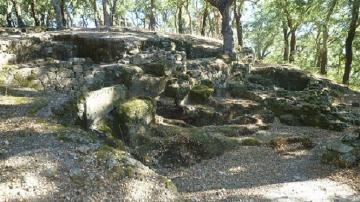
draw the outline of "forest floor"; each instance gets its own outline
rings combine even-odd
[[[275,122],[269,131],[263,135],[266,139],[266,134],[296,134],[301,133],[310,135],[316,146],[310,150],[296,150],[279,153],[269,146],[245,146],[215,158],[203,161],[188,168],[166,169],[160,169],[156,172],[171,178],[186,200],[191,201],[360,201],[360,168],[348,169],[341,169],[326,165],[320,163],[321,150],[327,142],[340,137],[341,133],[306,127],[293,127],[285,126]],[[66,200],[76,200],[88,195],[90,200],[103,197],[116,190],[116,186],[108,185],[106,179],[102,180],[102,185],[87,184],[79,186],[73,182],[72,178],[81,178],[78,173],[84,173],[97,179],[101,177],[102,169],[88,161],[77,161],[85,156],[84,145],[74,142],[64,141],[61,137],[64,128],[47,120],[31,116],[31,109],[35,108],[44,97],[50,98],[55,96],[22,89],[11,90],[9,96],[0,96],[0,201],[16,201],[20,200],[31,201]],[[82,134],[82,130],[75,128],[66,128],[67,133]],[[91,149],[91,144],[87,144],[86,148]]]
[[[264,146],[244,146],[235,151],[228,152],[223,155],[216,158],[204,161],[189,168],[182,168],[175,170],[161,170],[160,173],[166,175],[172,180],[188,201],[360,201],[360,168],[348,169],[341,169],[326,165],[320,163],[321,159],[322,149],[328,141],[339,138],[340,133],[308,127],[301,127],[285,126],[275,122],[267,134],[309,134],[316,145],[312,150],[300,150],[284,152],[279,153],[270,147]]]

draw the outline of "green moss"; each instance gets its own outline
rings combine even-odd
[[[116,149],[122,150],[126,150],[126,149],[125,145],[123,141],[111,135],[110,135],[106,137],[105,142],[108,145]]]
[[[121,113],[127,116],[127,118],[132,119],[140,119],[146,115],[150,112],[154,112],[154,108],[151,99],[143,98],[133,98],[121,104],[119,109]]]
[[[114,155],[118,157],[119,158],[123,157],[124,151],[121,149],[112,147],[112,146],[106,144],[102,144],[96,151],[96,155],[98,159],[108,159],[106,158],[110,155]]]
[[[168,177],[160,176],[160,182],[161,180],[164,184],[166,189],[168,189],[174,192],[177,192],[177,188],[175,184],[169,179],[167,178]]]
[[[136,177],[137,173],[136,171],[136,167],[132,165],[128,165],[126,168],[125,172],[128,177],[132,178]]]
[[[189,97],[190,101],[194,103],[203,103],[207,101],[210,96],[214,93],[214,88],[211,88],[205,85],[196,85],[190,90]]]
[[[41,97],[36,99],[35,99],[33,103],[32,102],[32,107],[27,112],[28,115],[32,116],[37,115],[35,114],[43,108],[47,106],[49,102],[49,98]]]
[[[72,142],[72,138],[71,138],[68,136],[64,134],[60,134],[62,135],[57,136],[57,139],[63,142]]]
[[[248,137],[243,139],[242,139],[240,144],[244,146],[259,146],[263,143],[261,141],[256,138],[252,137]]]

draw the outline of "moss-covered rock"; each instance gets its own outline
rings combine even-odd
[[[205,103],[207,102],[209,97],[214,93],[214,88],[208,87],[210,86],[202,85],[196,85],[190,90],[189,97],[189,101],[192,103]]]
[[[134,151],[135,155],[144,162],[148,164],[154,164],[157,162],[165,166],[172,166],[176,165],[187,166],[191,165],[203,159],[208,159],[222,154],[226,151],[233,149],[240,145],[239,139],[224,136],[220,133],[215,133],[209,132],[201,128],[189,128],[167,125],[156,125],[152,127],[151,133],[151,137],[147,136],[141,136],[141,141],[137,142],[140,143]]]
[[[152,100],[149,98],[132,98],[120,104],[119,109],[118,107],[118,112],[123,121],[129,124],[135,123],[136,124],[149,124],[153,122],[154,121],[155,111],[155,107]]]
[[[138,137],[147,134],[149,126],[154,122],[155,118],[155,111],[156,111],[154,103],[151,98],[143,97],[141,98],[133,98],[126,101],[120,104],[117,109],[117,123],[122,133],[123,133],[124,139],[130,143],[130,145],[137,145]]]

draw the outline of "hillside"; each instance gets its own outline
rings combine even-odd
[[[291,65],[253,64],[250,53],[240,52],[236,59],[222,54],[221,41],[208,38],[128,29],[85,29],[56,31],[0,29],[0,173],[0,201],[97,201],[101,200],[120,201],[336,201],[360,201],[360,93],[326,79],[316,77]]]

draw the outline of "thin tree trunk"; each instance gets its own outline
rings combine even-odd
[[[13,8],[13,4],[9,2],[8,1],[7,8],[6,20],[7,22],[7,27],[13,27],[12,14]]]
[[[118,1],[119,0],[114,0],[112,5],[111,12],[111,26],[113,26],[117,23],[114,23],[114,20],[117,19],[116,14],[117,16],[116,11],[116,9]]]
[[[289,60],[289,38],[288,27],[286,21],[283,21],[283,33],[284,45],[283,60],[286,62],[290,61]]]
[[[109,5],[108,0],[102,0],[103,11],[104,25],[104,26],[108,27],[111,26],[111,22],[109,9]]]
[[[178,8],[178,17],[177,15],[178,23],[178,33],[183,34],[184,32],[184,21],[182,15],[182,9],[183,7],[181,3],[179,3]]]
[[[56,16],[56,24],[58,29],[64,28],[63,27],[63,17],[62,15],[61,8],[59,0],[52,0],[52,3],[55,10]]]
[[[213,37],[214,37],[218,38],[221,34],[221,14],[219,14],[218,10],[214,10],[214,29],[215,33]]]
[[[207,22],[206,23],[209,13],[208,3],[205,2],[205,6],[202,19],[201,34],[203,36],[205,36],[205,33]]]
[[[34,21],[34,25],[36,26],[40,26],[40,23],[36,15],[35,6],[36,3],[35,0],[31,0],[30,3],[31,15]]]
[[[13,6],[15,9],[15,14],[17,18],[17,21],[18,27],[23,28],[21,27],[25,27],[25,24],[22,18],[22,14],[20,4],[17,4],[19,3],[15,0],[12,0]]]
[[[327,45],[329,36],[328,29],[328,24],[331,16],[335,8],[337,1],[338,0],[332,0],[330,4],[330,7],[328,12],[327,13],[326,19],[324,25],[323,24],[322,35],[323,36],[322,47],[320,53],[320,58],[319,56],[320,62],[320,74],[324,74],[323,75],[327,74],[328,53],[328,49]]]
[[[156,24],[155,11],[155,0],[150,0],[150,6],[149,21],[149,28],[151,31],[155,31]]]
[[[325,75],[327,74],[327,70],[328,54],[327,42],[328,40],[328,28],[326,24],[323,28],[322,39],[323,37],[322,43],[322,47],[320,51],[319,61],[320,67],[320,74]]]
[[[94,19],[95,25],[98,29],[102,24],[102,23],[100,15],[97,8],[96,0],[92,0],[92,5],[94,13]]]
[[[65,11],[66,13],[65,8],[66,10],[65,5],[65,1],[63,0],[60,1],[61,13],[63,26],[66,27],[67,23],[65,16]]]
[[[242,14],[243,1],[241,0],[241,2],[239,6],[237,6],[236,1],[237,0],[235,0],[234,5],[234,15],[236,27],[237,33],[238,45],[241,47],[243,47],[243,29],[241,20]]]
[[[347,84],[348,86],[349,82],[350,75],[352,68],[352,64],[353,52],[352,48],[353,40],[354,40],[359,16],[359,11],[360,1],[358,0],[354,0],[352,4],[352,14],[351,21],[346,40],[345,49],[345,71],[343,77],[343,84]]]
[[[316,51],[314,59],[314,66],[319,67],[320,67],[320,58],[321,52],[320,54],[321,45],[321,41],[320,43],[321,38],[321,36],[320,38],[322,32],[321,30],[321,26],[318,26],[318,30],[315,41],[316,47]]]
[[[175,32],[178,31],[177,18],[178,7],[177,9],[176,7],[176,12],[174,16],[174,20]]]
[[[192,19],[191,14],[189,10],[189,8],[190,0],[187,0],[186,8],[186,12],[189,20],[189,31],[191,35],[192,33],[192,28],[193,30],[192,25]]]
[[[290,43],[290,51],[289,62],[292,63],[295,61],[296,49],[296,29],[293,29],[289,32],[291,32]]]
[[[45,14],[44,13],[40,13],[40,22],[41,26],[46,26],[45,19]]]

